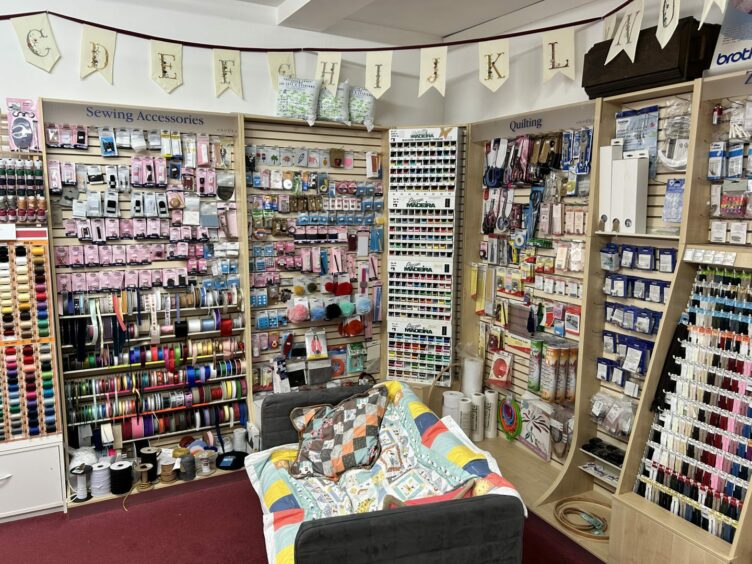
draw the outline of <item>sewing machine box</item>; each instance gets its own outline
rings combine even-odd
[[[704,71],[709,68],[721,26],[707,23],[698,30],[699,22],[690,16],[679,20],[674,34],[662,50],[656,36],[656,26],[640,30],[633,63],[623,51],[607,64],[604,64],[611,45],[611,40],[601,42],[594,45],[585,55],[582,85],[591,99],[687,81],[701,77]]]

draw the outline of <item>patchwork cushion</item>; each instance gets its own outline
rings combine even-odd
[[[319,476],[337,480],[342,473],[353,468],[369,468],[379,456],[380,450],[378,435],[388,400],[388,392],[384,386],[377,386],[367,391],[347,398],[335,407],[328,405],[295,408],[290,415],[293,426],[299,431],[300,443],[297,459],[290,466],[290,475],[299,478],[311,476]]]

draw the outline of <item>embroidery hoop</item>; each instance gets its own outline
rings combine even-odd
[[[508,440],[512,441],[520,435],[522,429],[521,420],[521,412],[519,403],[513,397],[506,397],[503,402],[499,405],[499,419],[501,423],[502,430]]]

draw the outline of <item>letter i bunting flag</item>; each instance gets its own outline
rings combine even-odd
[[[732,2],[726,7],[720,33],[711,67],[718,68],[745,68],[749,66],[749,62],[752,58],[752,15],[745,8],[745,2]]]

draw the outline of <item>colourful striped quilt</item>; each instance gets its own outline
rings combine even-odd
[[[404,501],[443,494],[474,478],[473,495],[496,494],[520,497],[513,485],[502,477],[496,461],[487,453],[476,448],[451,419],[440,420],[426,405],[421,402],[407,385],[397,382],[385,382],[389,395],[389,404],[379,432],[381,454],[371,469],[352,469],[344,473],[337,482],[317,477],[298,479],[291,477],[287,470],[297,455],[297,444],[286,445],[249,455],[244,465],[261,502],[264,515],[264,531],[269,562],[277,564],[293,564],[295,538],[301,523],[307,520],[380,510],[384,497],[388,494]]]

